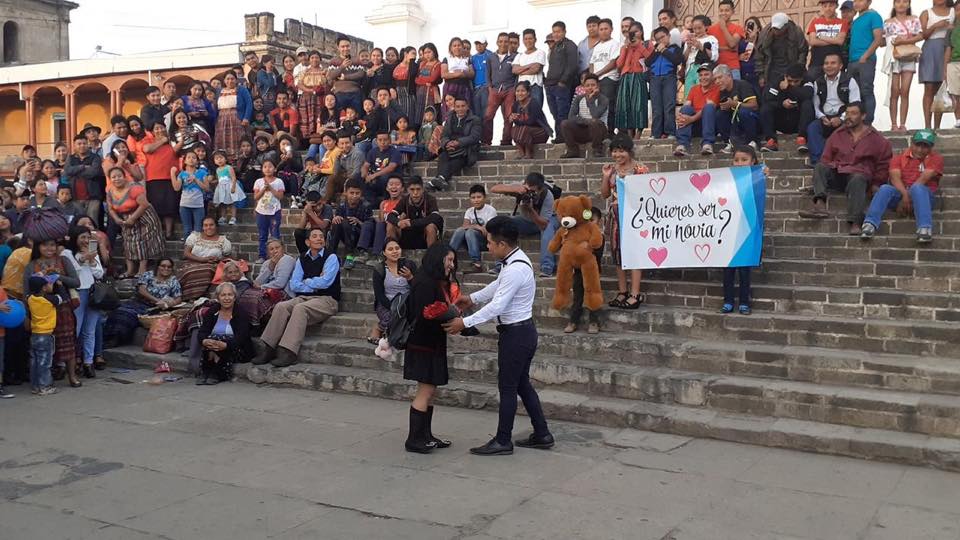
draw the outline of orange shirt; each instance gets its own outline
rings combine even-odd
[[[145,181],[165,180],[170,181],[171,175],[171,168],[178,167],[179,161],[175,151],[170,144],[163,144],[160,148],[156,149],[153,153],[147,154],[147,162],[145,168]]]
[[[740,61],[737,47],[730,49],[727,45],[727,41],[718,22],[712,25],[708,28],[707,33],[717,39],[720,45],[718,63],[726,65],[732,69],[740,70]],[[745,33],[743,28],[738,25],[728,22],[727,27],[728,32],[732,35],[740,35],[742,40]]]
[[[715,104],[719,103],[720,89],[719,85],[715,84],[712,84],[709,89],[705,91],[702,85],[698,84],[692,88],[688,96],[688,99],[696,111],[702,111],[708,100],[713,102]]]
[[[118,196],[116,191],[111,185],[108,195],[108,201],[114,211],[121,215],[133,212],[138,207],[137,198],[145,194],[145,189],[142,185],[132,184],[126,194]]]
[[[636,44],[623,46],[617,59],[616,64],[620,74],[623,75],[634,73],[643,73],[645,70],[643,60],[650,56],[654,49],[651,47],[647,47],[647,42],[641,42]]]
[[[146,133],[142,139],[138,141],[132,135],[128,135],[127,142],[128,150],[135,156],[137,164],[142,167],[146,166],[147,160],[147,156],[143,150],[143,146],[147,144],[152,144],[155,140],[152,133]]]

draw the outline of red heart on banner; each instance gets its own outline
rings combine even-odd
[[[639,230],[639,234],[642,238],[646,238],[648,237],[649,231],[647,230],[641,230],[640,232]]]
[[[726,202],[727,204],[727,199],[723,197],[718,198],[718,200],[719,206],[725,206]]]
[[[648,256],[651,261],[658,267],[665,261],[668,255],[668,250],[664,247],[659,248],[648,248]]]
[[[690,175],[690,182],[698,191],[702,193],[706,188],[709,184],[711,180],[711,176],[707,171],[702,173],[695,173]]]

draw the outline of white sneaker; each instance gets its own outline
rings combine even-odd
[[[225,225],[227,222],[226,218],[225,218],[222,217],[217,220],[217,224],[220,225]]]
[[[758,145],[756,141],[750,141],[748,144],[748,146],[752,147],[755,151],[758,150]]]
[[[234,217],[229,220],[229,225],[231,225],[232,226],[237,224],[237,221],[235,217]]]
[[[733,143],[732,142],[728,142],[721,150],[721,152],[725,154],[729,154],[733,153],[734,147]]]
[[[687,148],[683,145],[677,145],[674,151],[674,156],[681,157],[686,156],[688,152]]]
[[[714,154],[713,145],[708,143],[707,144],[703,144],[701,148],[701,155],[707,156],[712,155]]]

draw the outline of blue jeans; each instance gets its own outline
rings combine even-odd
[[[736,80],[740,80],[741,78],[741,73],[740,69],[731,69],[731,74],[733,79]]]
[[[675,111],[677,90],[677,78],[675,74],[652,76],[650,82],[650,92],[652,104],[652,120],[651,133],[654,138],[659,138],[664,134],[676,137],[676,115]]]
[[[281,212],[278,211],[275,215],[263,215],[259,213],[256,214],[259,239],[259,249],[258,253],[260,258],[266,259],[266,247],[267,241],[271,238],[275,238],[280,239]]]
[[[310,144],[306,158],[306,160],[313,160],[318,163],[322,159],[326,152],[326,147],[321,144]]]
[[[489,85],[482,85],[480,86],[475,86],[473,92],[471,108],[474,115],[482,118],[485,113],[489,99]],[[415,119],[417,124],[421,123],[423,119]],[[413,118],[410,123],[414,123]],[[425,140],[420,142],[425,143]]]
[[[729,141],[735,144],[745,144],[758,139],[759,115],[757,110],[750,109],[741,106],[735,118],[732,111],[717,110],[716,115],[716,127],[719,133],[721,140]]]
[[[82,354],[82,360],[84,364],[92,364],[96,353],[96,343],[98,328],[102,319],[104,318],[103,312],[89,306],[89,301],[90,289],[78,289],[79,300],[80,304],[74,311],[76,319],[76,327],[80,347]]]
[[[848,69],[851,75],[856,77],[860,92],[861,100],[865,108],[865,117],[864,121],[869,124],[873,122],[876,105],[876,99],[874,91],[874,83],[877,61],[875,55],[874,58],[863,63],[859,63],[856,59],[851,59]]]
[[[695,134],[701,134],[703,144],[713,144],[716,139],[716,122],[717,110],[714,104],[705,104],[700,120],[682,127],[677,128],[677,138],[678,144],[689,147]],[[689,105],[684,105],[681,109],[681,113],[689,116],[696,113],[695,109]]]
[[[540,266],[541,272],[545,273],[554,274],[556,267],[556,255],[550,252],[548,248],[550,242],[559,228],[559,223],[555,216],[550,218],[546,227],[541,231],[539,227],[531,219],[521,216],[514,216],[512,219],[517,226],[521,236],[529,236],[540,234],[541,238],[540,248],[541,258]]]
[[[541,110],[544,103],[544,89],[542,85],[531,85],[530,90],[531,95],[536,101],[539,105],[539,107]]]
[[[464,229],[463,227],[456,229],[450,242],[450,246],[455,252],[466,247],[469,255],[473,262],[479,262],[481,259],[481,253],[485,240],[484,236],[481,232],[474,229]]]
[[[31,388],[38,389],[51,386],[53,383],[51,372],[54,348],[54,336],[51,334],[32,334],[30,338],[31,347],[30,354],[31,361],[30,374]]]
[[[363,110],[362,105],[364,97],[365,97],[362,92],[345,92],[341,93],[335,94],[336,100],[336,106],[338,110],[342,111],[348,106],[353,106],[359,117]]]
[[[183,238],[185,239],[192,232],[201,232],[202,228],[202,222],[205,216],[205,208],[189,208],[181,206],[179,209],[183,231]]]
[[[825,148],[826,140],[835,129],[823,126],[821,119],[815,119],[807,126],[807,143],[811,165],[816,165],[819,161]]]
[[[568,87],[558,85],[546,86],[546,98],[548,107],[554,120],[554,130],[557,136],[562,140],[562,136],[560,130],[560,125],[563,120],[567,119],[571,105],[572,100],[571,89]]]
[[[879,228],[884,212],[888,209],[895,209],[902,200],[902,195],[896,188],[889,184],[884,184],[874,196],[865,217],[864,222],[869,223]],[[934,200],[935,192],[925,185],[913,184],[908,190],[912,202],[917,228],[932,228],[932,207]]]

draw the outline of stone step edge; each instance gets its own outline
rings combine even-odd
[[[960,392],[941,392],[835,381],[822,382],[746,373],[709,371],[661,364],[660,360],[667,356],[681,356],[682,350],[672,349],[678,344],[670,344],[671,350],[649,353],[656,357],[657,363],[647,363],[576,359],[554,353],[538,353],[534,361],[549,365],[575,369],[583,368],[595,371],[609,371],[612,376],[620,370],[624,375],[654,377],[660,379],[687,380],[708,384],[724,384],[754,388],[766,387],[777,392],[789,391],[799,393],[827,395],[842,398],[882,402],[898,397],[901,402],[915,402],[917,407],[931,406],[960,408]],[[330,364],[324,361],[314,363],[313,356],[341,355],[361,358],[361,362],[378,364],[382,361],[373,354],[373,346],[358,336],[307,335],[301,346],[301,355],[306,363]],[[901,364],[888,364],[889,370],[874,369],[885,367],[878,361],[860,361],[861,370],[847,369],[820,363],[814,368],[838,373],[849,372],[855,375],[872,375],[897,377],[900,381],[912,378],[938,378],[960,381],[960,362],[955,362],[952,370],[906,373]],[[484,327],[482,336],[467,338],[452,337],[458,341],[449,348],[449,353],[458,357],[475,356],[487,362],[495,359],[493,335]],[[457,347],[478,339],[484,339],[492,347]],[[700,354],[704,354],[707,349],[700,348]],[[732,362],[747,361],[734,358]],[[644,340],[643,346],[653,342]]]
[[[572,393],[547,390],[539,392],[548,419],[650,431],[872,460],[886,461],[960,472],[960,440],[884,430],[824,424],[791,419],[762,417],[742,414],[723,414],[699,409],[612,398],[592,398]],[[318,381],[305,365],[282,368],[245,365],[237,365],[237,380],[246,380],[258,384],[273,384],[406,401],[411,399],[416,383],[403,380],[400,375],[386,375],[368,370],[341,368],[337,376],[328,376]],[[438,390],[437,404],[495,411],[498,404],[497,391],[494,385],[454,383]],[[160,359],[166,360],[175,371],[186,372],[188,361],[179,355],[152,355],[134,350],[111,349],[104,352],[109,362],[139,368],[151,368]],[[376,384],[381,390],[375,394],[365,391],[363,385]]]

